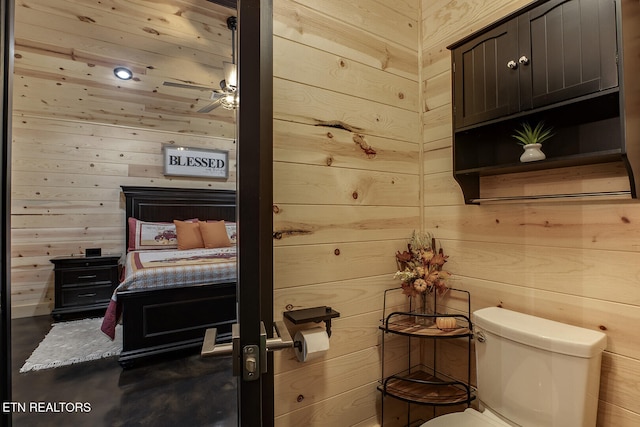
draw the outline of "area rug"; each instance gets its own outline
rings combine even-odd
[[[76,364],[113,356],[120,354],[122,347],[122,334],[121,325],[117,325],[115,338],[112,342],[100,329],[102,318],[92,318],[65,322],[53,323],[52,328],[27,360],[19,372],[22,373]]]

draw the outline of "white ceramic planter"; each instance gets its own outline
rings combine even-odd
[[[537,143],[538,144],[528,144],[523,146],[524,151],[520,158],[520,162],[526,162],[537,161],[542,160],[546,158],[545,154],[541,150],[541,144]]]

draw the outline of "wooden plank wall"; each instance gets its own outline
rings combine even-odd
[[[121,253],[124,249],[124,209],[120,185],[138,185],[235,189],[235,113],[219,108],[208,114],[195,114],[196,109],[208,104],[210,92],[162,86],[162,81],[185,81],[218,88],[223,60],[231,60],[231,37],[225,19],[235,12],[202,0],[159,3],[149,0],[85,2],[80,0],[20,0],[16,2],[14,100],[12,160],[12,316],[17,317],[48,314],[53,306],[53,275],[50,257],[83,254],[86,247],[100,247],[104,253]],[[227,181],[163,177],[162,147],[166,145],[224,149],[230,152],[230,177]],[[126,81],[115,80],[112,69],[119,64],[134,70],[134,79]]]
[[[422,64],[424,100],[423,120],[424,174],[424,227],[439,236],[450,257],[449,269],[456,275],[455,285],[472,292],[472,309],[496,305],[592,329],[605,331],[609,340],[603,357],[598,418],[598,426],[630,427],[640,425],[640,345],[635,329],[640,319],[640,204],[636,201],[593,201],[505,204],[465,206],[459,189],[452,177],[451,128],[450,54],[446,46],[526,4],[528,0],[474,0],[461,3],[447,0],[422,0]],[[604,182],[606,189],[613,189],[614,184]]]
[[[276,354],[276,424],[280,426],[379,425],[380,393],[376,390],[381,364],[379,321],[382,315],[382,290],[393,286],[394,256],[415,228],[434,232],[451,256],[448,266],[455,275],[455,285],[472,292],[474,309],[495,304],[607,332],[609,340],[603,363],[599,426],[636,426],[640,421],[640,347],[632,329],[640,317],[639,271],[640,207],[632,201],[466,206],[451,173],[450,56],[445,46],[529,2],[521,0],[473,0],[460,3],[442,0],[358,1],[274,0],[274,202],[275,312],[328,304],[342,314],[334,320],[330,351],[321,359],[302,364],[290,350]],[[161,145],[167,143],[230,149],[235,164],[233,115],[219,109],[203,117],[192,113],[207,102],[206,95],[161,86],[168,78],[216,86],[222,61],[230,55],[225,19],[228,12],[202,0],[151,1],[18,0],[16,6],[16,60],[12,216],[13,310],[16,315],[47,314],[52,306],[51,256],[81,253],[87,247],[101,246],[105,251],[122,251],[123,216],[119,185],[213,186],[235,188],[235,175],[227,182],[168,179],[161,175]],[[386,341],[386,364],[396,369],[406,364],[406,347],[403,340]],[[112,68],[126,56],[139,79],[119,84],[108,82]],[[385,405],[385,425],[403,425],[404,405]]]
[[[396,268],[394,253],[403,247],[412,230],[420,227],[420,99],[418,67],[419,7],[418,0],[345,2],[341,0],[274,0],[274,251],[275,275],[274,314],[279,317],[284,310],[327,305],[341,313],[332,323],[331,349],[320,360],[298,363],[292,350],[276,353],[275,400],[276,426],[378,425],[380,414],[380,394],[377,389],[381,365],[379,320],[382,316],[383,290],[400,285],[392,279]],[[385,363],[390,367],[406,366],[407,345],[405,340],[388,340]],[[404,405],[387,405],[384,416],[393,426],[404,423]]]

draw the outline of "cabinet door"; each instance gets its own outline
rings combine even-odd
[[[518,68],[509,68],[508,63],[517,59],[517,20],[511,20],[473,40],[456,48],[453,53],[454,86],[453,91],[455,128],[460,128],[510,114],[517,111],[519,107],[518,74]]]
[[[533,9],[519,18],[519,45],[521,50],[517,57],[528,57],[528,64],[520,67],[521,109],[533,108],[593,93],[618,86],[615,0],[553,0]]]

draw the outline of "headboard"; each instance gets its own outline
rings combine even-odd
[[[131,217],[144,221],[163,222],[170,222],[175,219],[182,220],[197,218],[201,220],[215,220],[236,221],[236,192],[232,190],[215,190],[207,189],[185,188],[141,187],[121,186],[126,200],[125,216],[126,230],[125,236],[129,237],[129,225],[127,219]]]

